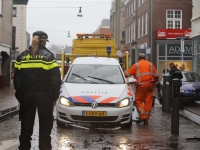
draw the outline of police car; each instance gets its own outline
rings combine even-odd
[[[97,128],[95,129],[104,128],[111,128],[115,129],[126,128],[130,128],[132,125],[132,115],[133,103],[135,99],[133,92],[131,88],[130,83],[134,83],[136,80],[133,78],[125,78],[123,71],[117,59],[113,58],[101,57],[79,57],[74,60],[69,69],[63,80],[60,91],[59,99],[56,103],[57,125],[69,127],[67,125],[86,128]]]

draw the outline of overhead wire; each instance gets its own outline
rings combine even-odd
[[[29,8],[55,8],[53,9],[58,8],[79,8],[81,7],[64,7],[66,6],[61,7],[57,7],[53,6],[55,7],[26,7]],[[94,5],[90,5],[82,6],[82,8],[85,7],[93,6],[97,5],[98,4],[93,4]],[[99,6],[100,5],[106,4],[108,3],[98,3]]]
[[[83,3],[87,4],[90,3],[92,4],[88,5],[82,6],[82,8],[84,7],[88,7],[97,5],[101,5],[110,3],[112,2],[103,2],[103,4],[101,0],[101,2],[68,2],[54,1],[28,1],[31,2],[47,2],[62,3],[80,3],[78,4]],[[44,8],[54,9],[59,8],[57,9],[61,8],[59,9],[66,8],[81,8],[79,7],[75,7],[65,6],[67,7],[63,6],[60,7],[56,6],[57,7],[53,6],[55,7],[49,6],[50,7],[46,6],[44,7],[26,7],[29,8],[37,8],[35,9],[39,8],[37,9]],[[49,30],[55,32],[68,32],[67,30],[63,30],[51,29],[44,28],[42,29]],[[74,32],[70,30],[70,33],[77,33],[77,31],[74,31]],[[39,29],[36,27],[26,27],[29,28],[35,28]],[[52,40],[55,41],[57,40]]]

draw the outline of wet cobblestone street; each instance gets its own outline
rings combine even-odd
[[[191,150],[196,150],[200,149],[200,142],[195,140],[193,141],[187,141],[186,138],[190,138],[196,135],[200,136],[200,125],[194,123],[180,116],[179,136],[175,136],[171,135],[171,114],[167,113],[163,113],[160,105],[156,105],[152,110],[151,117],[149,124],[147,125],[133,123],[132,129],[126,130],[121,130],[109,132],[103,131],[93,131],[81,129],[73,127],[69,128],[57,128],[56,121],[54,123],[54,127],[51,134],[52,138],[52,150],[84,150],[82,149],[91,150],[109,150],[107,149],[116,150],[127,150],[138,149],[136,150],[145,149],[152,149],[166,150],[170,149]],[[20,131],[20,123],[18,120],[18,116],[15,117],[0,123],[0,150],[16,150],[19,144],[18,138]],[[32,137],[32,150],[38,150],[38,120],[36,116],[36,120],[34,128],[34,133]]]

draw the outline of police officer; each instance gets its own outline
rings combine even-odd
[[[32,136],[35,117],[37,109],[39,120],[39,150],[51,150],[52,146],[51,145],[51,138],[50,136],[53,125],[53,107],[57,99],[58,99],[61,82],[61,77],[58,64],[55,59],[53,54],[45,46],[48,40],[48,36],[45,32],[41,31],[37,31],[33,33],[32,43],[29,49],[21,53],[17,58],[15,63],[14,82],[14,87],[16,91],[15,95],[18,100],[20,104],[20,110],[21,132],[19,138],[20,144],[18,148],[21,150],[29,150],[31,147],[31,136]]]

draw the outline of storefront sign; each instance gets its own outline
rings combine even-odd
[[[191,35],[191,29],[158,29],[156,32],[156,39],[175,39],[179,37],[190,37]]]
[[[146,53],[145,49],[139,49],[139,53],[145,54]]]
[[[167,47],[167,56],[179,56],[183,53],[181,53],[181,49],[180,45],[176,44],[168,44]],[[192,46],[187,44],[185,44],[184,49],[184,53],[183,51],[184,56],[192,56]]]

